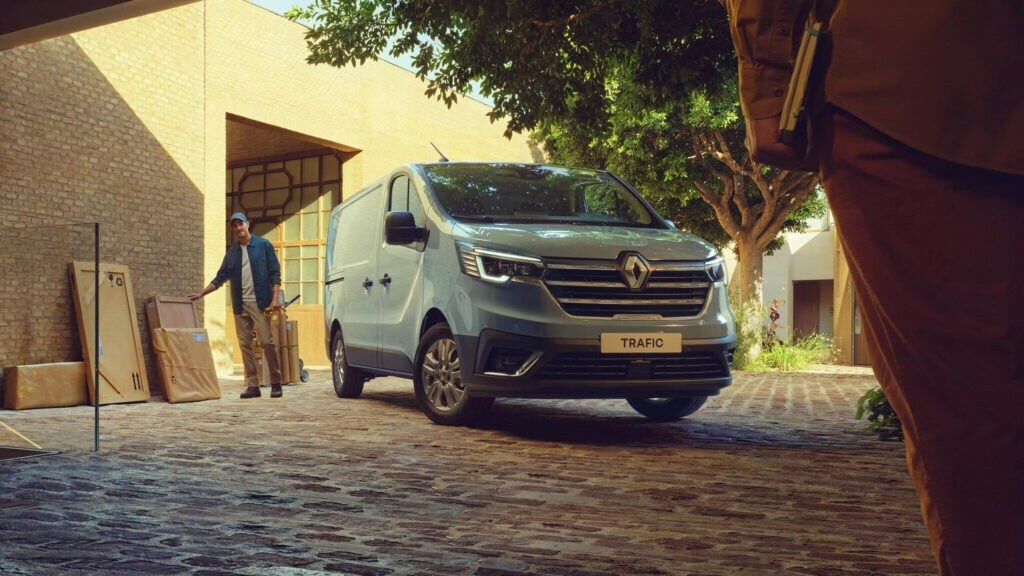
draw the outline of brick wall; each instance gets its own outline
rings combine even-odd
[[[504,125],[491,123],[485,115],[490,107],[466,97],[451,109],[422,95],[426,85],[409,72],[383,61],[345,69],[306,65],[305,28],[242,0],[207,0],[0,53],[0,295],[0,365],[72,360],[81,358],[66,272],[69,260],[91,258],[91,231],[24,227],[50,223],[54,215],[102,222],[101,260],[130,266],[151,389],[160,392],[142,302],[151,294],[182,295],[202,288],[216,272],[225,251],[225,181],[227,113],[361,150],[343,166],[345,196],[399,164],[437,159],[428,142],[433,141],[453,160],[532,160],[525,137],[503,138]],[[202,307],[219,369],[230,372],[234,338],[227,315],[227,289],[207,296]]]
[[[151,390],[160,390],[142,303],[150,294],[182,294],[203,284],[202,263],[196,254],[203,241],[203,204],[200,186],[203,180],[203,6],[197,4],[0,52],[0,290],[4,303],[0,310],[0,366],[81,359],[67,272],[68,261],[92,258],[92,227],[58,225],[67,218],[101,221],[101,260],[130,267]]]

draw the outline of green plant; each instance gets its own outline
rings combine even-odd
[[[818,334],[814,334],[808,337],[797,340],[791,344],[779,343],[764,347],[760,361],[767,367],[785,372],[800,371],[805,370],[812,364],[830,364],[834,362],[835,354],[831,339],[826,336]]]
[[[868,429],[874,430],[882,440],[903,440],[903,429],[899,419],[881,388],[876,388],[867,391],[858,401],[855,419],[862,419],[866,414],[868,422]]]

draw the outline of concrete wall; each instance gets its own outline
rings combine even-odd
[[[803,233],[788,233],[784,235],[785,244],[773,254],[764,258],[763,277],[763,286],[764,304],[766,308],[774,300],[780,300],[777,336],[784,341],[788,341],[793,320],[793,282],[809,280],[831,280],[834,276],[834,230],[828,229]],[[738,277],[736,266],[737,264],[735,254],[727,248],[724,252],[731,279]],[[827,296],[823,295],[824,315],[819,325],[824,333],[826,327],[833,326],[833,317],[827,317],[832,304],[824,305],[824,298],[833,296],[830,291]]]
[[[101,260],[130,266],[152,389],[159,390],[142,303],[150,294],[182,295],[199,289],[215,274],[225,250],[226,115],[230,113],[361,150],[343,168],[347,195],[396,164],[437,158],[428,141],[434,141],[451,159],[531,160],[525,138],[504,139],[502,125],[489,123],[486,105],[465,97],[451,110],[423,96],[425,85],[409,72],[384,62],[342,70],[305,64],[304,27],[241,0],[209,0],[0,52],[0,286],[6,303],[0,315],[0,365],[71,360],[81,358],[66,274],[67,261],[92,257],[90,229],[55,227],[62,217],[102,222]],[[204,308],[219,367],[229,371],[231,342],[225,336],[226,289],[208,296]]]

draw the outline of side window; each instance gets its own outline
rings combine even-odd
[[[388,208],[388,212],[395,211],[408,211],[409,206],[408,202],[410,182],[408,176],[400,175],[392,181],[390,191],[390,196]]]
[[[388,211],[407,211],[413,214],[415,221],[418,226],[423,226],[425,215],[423,206],[420,199],[413,186],[409,177],[405,175],[400,175],[393,180],[391,184]]]

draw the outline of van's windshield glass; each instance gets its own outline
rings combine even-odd
[[[563,223],[639,227],[660,227],[664,226],[630,190],[608,174],[592,170],[542,165],[510,164],[472,164],[455,163],[421,165],[443,208],[456,219],[475,222]]]

